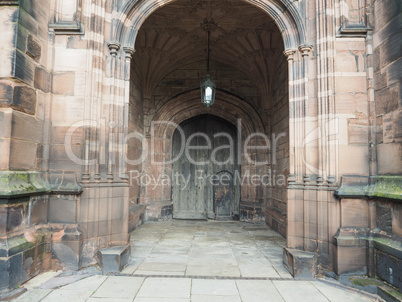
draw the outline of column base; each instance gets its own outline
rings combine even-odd
[[[130,256],[131,252],[131,248],[130,244],[125,246],[120,246],[104,249],[98,250],[98,261],[99,265],[104,273],[117,273],[123,270],[123,269],[128,263]]]
[[[301,279],[307,278],[309,279],[314,278],[317,273],[317,253],[308,252],[297,249],[293,249],[285,247],[283,251],[283,259],[285,268],[291,273],[294,278],[303,278]]]

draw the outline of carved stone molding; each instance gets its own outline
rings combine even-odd
[[[296,50],[292,49],[287,49],[283,52],[284,54],[287,58],[288,61],[294,60],[294,55],[296,52]]]
[[[304,56],[308,56],[311,51],[313,48],[313,46],[312,45],[304,44],[299,46],[299,50],[304,58]]]
[[[135,52],[135,49],[134,49],[130,47],[123,47],[123,51],[124,49],[126,59],[130,59],[130,61]]]
[[[367,22],[367,0],[339,0],[339,24],[338,37],[365,37],[369,30]]]
[[[107,44],[111,55],[114,56],[116,56],[117,55],[119,50],[121,46],[119,43],[113,42],[111,42]]]

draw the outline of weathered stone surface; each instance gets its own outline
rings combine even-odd
[[[61,261],[63,266],[67,269],[78,270],[81,268],[82,262],[81,257],[82,259],[83,238],[81,230],[76,227],[68,227],[68,228],[57,231],[53,234],[52,248],[52,252],[55,257]]]
[[[284,248],[283,253],[284,267],[291,273],[294,278],[314,278],[317,272],[317,254],[315,253],[307,252],[296,249]]]
[[[36,94],[35,90],[29,87],[25,86],[16,86],[15,88],[14,86],[13,101],[13,107],[16,109],[29,114],[35,114],[36,108]]]
[[[376,274],[380,279],[384,280],[398,288],[401,293],[402,291],[402,281],[401,277],[402,267],[402,243],[395,240],[384,238],[376,238],[374,244],[375,252],[375,256]]]
[[[2,82],[1,84],[0,82],[0,105],[5,107],[6,106],[12,104],[13,100],[13,86],[6,82]]]
[[[26,224],[73,224],[78,229],[62,235],[56,228],[54,253],[76,268],[93,263],[98,248],[127,244],[128,230],[145,220],[163,220],[172,218],[172,184],[151,186],[135,184],[127,176],[130,170],[158,178],[163,172],[171,177],[175,170],[167,163],[172,157],[174,127],[151,127],[154,121],[168,121],[178,124],[204,114],[214,115],[236,125],[238,118],[242,120],[239,142],[241,150],[249,133],[261,133],[277,145],[268,148],[261,137],[251,139],[247,145],[255,147],[239,151],[242,175],[283,175],[282,184],[277,178],[267,185],[241,183],[238,194],[240,205],[233,212],[235,217],[252,222],[265,222],[287,238],[287,247],[317,252],[317,263],[321,268],[341,272],[352,270],[374,274],[374,255],[370,240],[345,229],[368,228],[367,234],[378,228],[389,236],[402,236],[399,182],[401,171],[402,104],[400,79],[401,29],[400,15],[401,5],[397,0],[367,0],[363,7],[356,7],[358,1],[308,1],[260,0],[258,9],[251,1],[211,1],[212,11],[205,5],[190,6],[185,0],[167,1],[162,8],[153,0],[146,0],[143,6],[122,6],[124,1],[118,0],[112,8],[104,0],[93,6],[66,0],[53,8],[49,0],[1,1],[0,13],[2,40],[0,74],[0,170],[37,170],[49,175],[42,189],[31,181],[0,184],[9,187],[0,207],[0,234],[24,231]],[[210,73],[218,88],[215,104],[208,109],[200,103],[199,85],[206,75],[206,34],[199,26],[207,15],[213,15],[220,28],[210,34]],[[123,146],[120,137],[135,132],[147,139],[132,138]],[[358,175],[362,178],[344,182],[334,194],[341,176]],[[148,154],[148,159],[140,163],[123,163],[123,154],[132,160]],[[69,147],[77,158],[91,160],[91,164],[73,162],[67,151]],[[30,262],[34,252],[31,246],[22,258],[23,265]],[[65,138],[75,126],[71,142],[66,143]],[[213,209],[207,209],[205,216],[214,217]],[[24,276],[36,273],[30,269],[24,269]],[[192,172],[186,167],[179,167],[178,172]],[[267,161],[264,165],[255,165],[254,160]],[[17,200],[21,194],[26,194],[27,201]],[[384,271],[383,278],[391,278]]]
[[[34,39],[32,35],[30,35],[28,36],[27,45],[27,54],[31,57],[37,62],[40,60],[41,56],[41,47]]]
[[[98,251],[98,262],[104,273],[116,273],[122,271],[124,267],[128,264],[131,252],[131,248],[130,244],[125,246],[108,248],[109,249],[102,249]]]
[[[137,204],[137,205],[130,207],[129,220],[129,230],[130,232],[134,230],[137,226],[141,225],[144,221],[144,216],[146,205],[142,204]]]
[[[50,82],[50,76],[49,72],[45,69],[40,67],[36,67],[35,70],[34,83],[34,87],[37,89],[39,89],[46,93],[48,93],[50,90],[51,83]]]
[[[56,94],[70,95],[74,95],[75,81],[75,75],[73,72],[70,72],[66,73],[54,74],[53,77],[52,92]]]

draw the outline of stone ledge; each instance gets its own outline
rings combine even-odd
[[[291,273],[294,278],[310,278],[308,279],[314,278],[317,273],[317,254],[315,253],[304,251],[297,249],[293,249],[285,247],[283,251],[283,260],[285,268]]]
[[[339,36],[342,37],[366,37],[367,34],[371,29],[364,25],[348,25],[346,26],[342,26],[339,31]]]
[[[56,35],[82,35],[84,34],[84,30],[80,23],[78,22],[58,22],[60,23],[55,23],[49,24],[49,28],[53,30]]]
[[[9,203],[11,199],[27,196],[46,194],[79,194],[82,192],[82,188],[78,184],[76,180],[76,176],[74,172],[58,172],[50,173],[48,182],[44,177],[43,172],[29,171],[0,171],[0,204]]]
[[[383,198],[392,199],[402,203],[402,176],[396,175],[378,175],[373,177],[363,176],[342,176],[342,182],[340,187],[335,191],[335,195],[341,198],[362,198],[366,197],[371,198]]]
[[[123,269],[128,263],[130,256],[131,252],[131,248],[130,244],[125,246],[120,246],[104,249],[98,250],[98,261],[99,265],[104,273],[117,273],[123,270]]]

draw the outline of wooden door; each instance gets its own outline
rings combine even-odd
[[[214,201],[214,177],[222,171],[227,171],[233,176],[239,168],[237,161],[237,137],[236,128],[231,124],[219,118],[209,115],[203,115],[184,122],[180,125],[185,137],[185,142],[182,141],[180,132],[176,130],[173,137],[173,142],[172,159],[179,158],[173,162],[172,169],[172,188],[173,210],[173,218],[180,219],[216,219],[216,209],[223,211],[221,204],[216,208]],[[240,186],[236,187],[232,182],[233,193],[225,197],[225,205],[229,205],[224,210],[226,214],[222,212],[219,219],[230,219],[231,215],[228,212],[238,211],[239,206]],[[187,143],[190,148],[185,152],[180,153],[182,146]],[[208,149],[208,139],[211,144]],[[196,149],[192,147],[199,147]]]
[[[226,171],[222,171],[217,174],[214,180],[213,186],[214,190],[214,204],[215,218],[218,220],[230,220],[232,217],[232,206],[234,191],[233,182],[233,178],[232,174]]]

